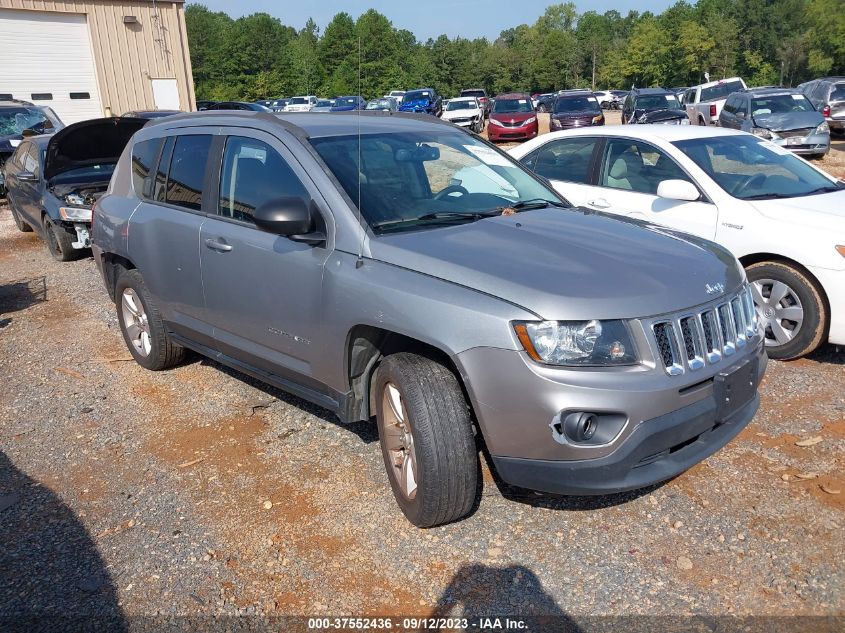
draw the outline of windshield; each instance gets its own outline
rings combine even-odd
[[[838,189],[837,185],[814,168],[787,150],[762,139],[749,135],[739,135],[692,139],[673,143],[701,168],[725,191],[736,198],[751,199],[787,198],[815,194]]]
[[[53,130],[56,126],[47,114],[41,110],[33,107],[0,108],[0,136],[19,136],[24,130],[32,129],[37,133],[42,133]]]
[[[391,109],[391,101],[387,99],[377,100],[371,101],[366,104],[366,110],[378,110]]]
[[[293,97],[288,103],[291,105],[297,105],[306,104],[308,103],[308,99],[304,97]]]
[[[461,92],[460,96],[465,97],[477,97],[477,98],[486,96],[484,90],[465,90]]]
[[[646,111],[665,109],[680,109],[681,107],[675,95],[666,94],[664,95],[641,95],[636,98],[635,110],[646,110]]]
[[[352,106],[357,105],[358,101],[357,97],[341,97],[336,100],[335,107],[344,106]]]
[[[562,204],[556,194],[532,177],[519,163],[474,137],[448,129],[443,130],[368,134],[360,138],[356,135],[315,138],[311,143],[368,223],[377,233],[425,228],[478,219],[482,213],[500,214],[501,210],[523,201],[540,201],[538,205]]]
[[[315,105],[315,107],[332,107],[333,103],[329,100],[318,100]]]
[[[814,108],[807,98],[800,94],[787,94],[785,95],[778,95],[756,98],[752,99],[752,116],[758,116],[770,114],[778,114],[794,112],[814,111]]]
[[[555,102],[554,113],[573,112],[589,112],[600,111],[597,99],[595,97],[583,96],[570,96],[566,97],[558,97]]]
[[[448,111],[462,110],[473,109],[477,109],[477,103],[474,101],[460,101],[452,100],[447,104],[446,109]]]
[[[740,91],[745,89],[745,87],[741,81],[736,80],[719,84],[701,89],[700,102],[724,99],[729,95],[734,92]]]
[[[533,105],[531,103],[529,99],[496,99],[493,108],[493,113],[529,113],[534,111]]]
[[[407,103],[415,100],[426,99],[432,99],[432,93],[427,90],[408,91],[403,97],[403,103]]]

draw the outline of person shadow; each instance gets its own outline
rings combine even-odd
[[[127,631],[126,621],[118,600],[118,592],[94,541],[72,510],[53,492],[18,469],[4,452],[0,450],[0,631],[18,631],[30,633],[45,631],[99,631],[120,632]]]
[[[582,633],[581,627],[560,607],[531,570],[522,565],[511,565],[503,567],[494,567],[478,563],[461,566],[442,593],[430,617],[434,619],[443,618],[465,618],[476,621],[480,618],[523,620],[525,627],[518,630],[534,633]],[[508,630],[503,621],[501,630]]]

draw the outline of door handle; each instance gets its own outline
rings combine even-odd
[[[611,206],[605,199],[601,198],[588,202],[588,205],[592,206],[599,209],[605,209]]]
[[[218,241],[210,238],[205,240],[205,243],[208,248],[221,252],[228,252],[232,250],[232,246],[224,242]]]

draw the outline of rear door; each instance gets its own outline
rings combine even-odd
[[[599,161],[599,179],[594,200],[588,206],[614,213],[642,219],[690,233],[709,239],[714,239],[718,220],[718,210],[711,202],[670,200],[657,196],[658,185],[665,180],[684,180],[698,187],[692,179],[670,155],[653,145],[642,141],[620,138],[609,138]]]
[[[199,243],[208,317],[213,326],[218,349],[228,356],[280,378],[303,384],[316,391],[323,391],[320,382],[312,378],[314,361],[319,358],[323,268],[330,251],[326,245],[312,246],[259,229],[252,220],[254,210],[269,200],[294,196],[316,201],[320,195],[297,161],[278,139],[261,131],[232,128],[222,147],[215,208],[202,227]]]
[[[21,215],[28,223],[37,228],[41,228],[41,216],[42,162],[39,147],[34,143],[27,143],[25,150],[21,155],[21,168],[17,171],[31,173],[36,179],[31,181],[14,178],[14,201],[15,207]]]
[[[205,186],[213,138],[212,130],[200,128],[176,131],[164,141],[160,149],[155,174],[145,185],[146,191],[135,191],[141,201],[130,220],[127,242],[130,257],[142,274],[148,288],[157,299],[163,318],[171,330],[203,345],[213,346],[212,330],[206,319],[200,266],[199,239],[201,226],[210,207],[209,192]],[[150,148],[133,148],[133,163]]]

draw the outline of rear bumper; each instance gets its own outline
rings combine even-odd
[[[681,409],[641,423],[615,452],[602,458],[570,461],[526,459],[510,457],[493,457],[494,464],[500,477],[509,484],[543,492],[572,495],[596,495],[616,493],[641,488],[670,479],[718,451],[745,428],[753,418],[759,406],[759,395],[755,394],[753,399],[729,419],[722,422],[715,422],[716,408],[715,398],[706,398]]]

